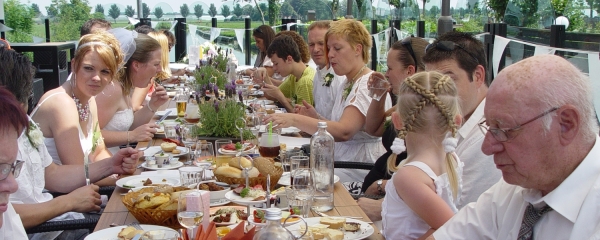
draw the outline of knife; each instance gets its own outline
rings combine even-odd
[[[156,124],[159,124],[160,123],[167,118],[172,111],[173,110],[168,110],[157,122],[156,120]]]
[[[89,158],[87,154],[85,152],[84,154],[84,171],[86,183],[86,186],[91,184],[89,176],[89,168],[88,170],[89,164]]]
[[[270,208],[271,207],[270,194],[271,196],[270,187],[271,183],[270,174],[267,175],[266,192],[266,200],[267,198],[266,208]]]

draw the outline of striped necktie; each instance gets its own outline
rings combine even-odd
[[[535,209],[533,205],[529,204],[525,210],[522,222],[517,240],[533,240],[533,227],[538,220],[546,213],[552,210],[552,208],[546,205],[539,210]]]

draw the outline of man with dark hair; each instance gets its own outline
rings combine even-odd
[[[267,98],[278,101],[286,108],[287,112],[294,113],[294,108],[292,104],[302,104],[303,99],[310,104],[314,103],[312,94],[313,86],[313,80],[315,73],[314,69],[305,65],[302,61],[300,52],[298,46],[292,37],[286,35],[282,35],[275,38],[267,50],[267,55],[273,63],[273,71],[285,77],[284,82],[278,87],[271,84],[265,84],[262,89],[264,91]],[[291,98],[291,103],[287,100]]]
[[[100,30],[106,31],[111,29],[112,27],[111,23],[110,22],[103,19],[90,19],[84,23],[80,30],[80,36],[81,36],[92,33],[92,32]]]
[[[19,215],[24,227],[29,228],[38,225],[51,219],[62,220],[69,220],[83,217],[82,213],[100,210],[101,199],[98,193],[99,187],[95,185],[85,186],[84,165],[58,165],[53,162],[43,140],[43,134],[30,118],[25,132],[18,139],[18,150],[17,159],[24,161],[20,177],[16,179],[19,186],[18,191],[10,196],[10,200]],[[29,59],[25,56],[12,50],[0,49],[0,86],[12,92],[21,104],[21,109],[26,113],[28,100],[32,88],[33,68]],[[130,174],[134,172],[139,154],[135,149],[122,149],[110,158],[91,163],[89,167],[90,179],[92,183],[113,174]],[[77,239],[81,236],[86,234],[87,230],[81,231],[49,232],[36,234],[36,239]],[[54,198],[51,194],[42,192],[43,189],[67,194]],[[0,115],[7,114],[0,111]]]
[[[174,34],[170,31],[166,29],[165,29],[161,31],[167,38],[168,39],[168,43],[169,51],[171,51],[173,47],[176,43],[176,39]]]
[[[135,28],[135,31],[139,33],[146,34],[151,33],[149,32],[153,32],[156,30],[150,26],[146,25],[139,25],[139,26]]]
[[[451,77],[457,86],[464,123],[458,131],[458,145],[456,149],[456,153],[464,164],[462,190],[460,197],[456,202],[458,210],[470,202],[474,202],[485,191],[500,179],[501,173],[493,164],[492,157],[484,154],[481,149],[485,134],[476,125],[484,120],[483,109],[489,84],[486,57],[483,44],[468,33],[450,32],[442,35],[431,44],[426,47],[426,52],[423,58],[426,71],[438,71]]]

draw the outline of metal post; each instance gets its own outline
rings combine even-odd
[[[288,30],[287,28],[287,24],[289,21],[289,19],[287,18],[283,18],[281,19],[282,23],[282,31],[286,31]]]
[[[51,41],[50,38],[50,24],[49,19],[46,18],[44,22],[45,26],[45,30],[46,42],[50,42]]]
[[[217,18],[213,17],[211,20],[211,27],[216,28],[217,26]]]
[[[564,48],[565,44],[566,30],[565,25],[551,25],[550,41],[550,45],[551,47]]]
[[[178,22],[174,29],[174,34],[176,39],[175,50],[175,61],[181,61],[181,60],[187,53],[187,39],[186,32],[187,34],[186,27],[186,18],[175,18]],[[193,33],[189,33],[194,35],[197,33]]]
[[[417,37],[424,38],[425,36],[425,21],[417,21],[417,27],[416,31],[417,33]]]
[[[250,45],[251,39],[250,41],[251,35],[251,19],[248,17],[246,17],[245,20],[245,36],[244,41],[245,55],[245,59],[246,65],[252,65],[251,62],[251,52]]]
[[[400,20],[390,20],[389,23],[389,25],[391,28],[389,45],[388,48],[392,48],[390,47],[397,41],[399,41],[401,36],[398,36],[395,30],[396,29],[400,30]]]
[[[371,50],[371,69],[374,71],[378,70],[377,69],[377,45],[376,47],[374,43]],[[371,20],[371,34],[376,34],[377,32],[377,20]],[[375,43],[374,38],[372,42]]]
[[[142,0],[137,0],[138,17],[138,19],[142,19],[143,17],[143,7]]]
[[[352,12],[352,7],[353,9],[352,3],[353,5],[354,0],[347,0],[347,13],[345,17],[347,19],[353,19]]]
[[[297,29],[296,25],[292,25],[289,30],[292,31],[297,31]],[[295,23],[298,21],[294,18],[290,18],[288,23]]]
[[[1,31],[3,32],[0,32],[0,38],[5,39],[6,39],[5,32]],[[4,24],[6,22],[2,19],[0,19],[0,24]]]
[[[453,31],[453,23],[452,18],[450,14],[450,0],[442,0],[441,16],[438,19],[437,31],[438,36],[439,36],[445,33]]]

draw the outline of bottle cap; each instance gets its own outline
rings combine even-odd
[[[282,213],[280,208],[268,208],[266,209],[265,210],[265,219],[268,220],[272,220],[277,221],[281,219]]]
[[[318,127],[327,127],[327,123],[325,122],[318,122]]]

